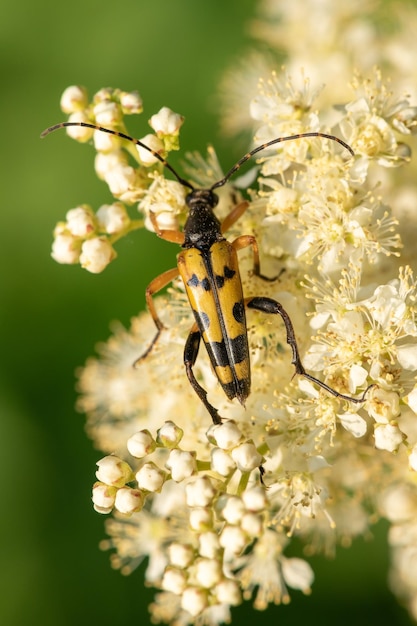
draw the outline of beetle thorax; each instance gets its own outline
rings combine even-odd
[[[208,248],[215,242],[223,239],[220,222],[213,211],[218,202],[218,196],[208,189],[199,189],[193,191],[187,196],[186,201],[189,208],[189,214],[184,227],[184,248],[196,247],[201,249]]]

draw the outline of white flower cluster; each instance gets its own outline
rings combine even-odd
[[[230,608],[252,597],[256,608],[289,601],[289,587],[309,593],[314,577],[309,563],[283,554],[294,535],[310,552],[333,553],[336,545],[368,533],[379,515],[391,523],[389,541],[393,551],[391,586],[417,616],[416,554],[417,388],[417,281],[413,272],[416,188],[404,183],[403,166],[411,161],[411,134],[417,130],[417,109],[406,96],[393,97],[370,51],[394,58],[393,47],[376,38],[371,20],[356,19],[369,3],[307,2],[313,12],[322,6],[323,31],[305,21],[306,3],[271,0],[262,4],[263,17],[255,26],[256,34],[287,51],[294,76],[302,58],[316,86],[324,75],[330,87],[319,91],[304,76],[300,85],[287,73],[267,72],[268,62],[258,57],[243,72],[244,93],[231,87],[233,106],[224,116],[233,131],[252,123],[255,146],[284,135],[318,132],[332,133],[353,147],[355,157],[335,141],[319,137],[284,142],[258,154],[256,189],[247,191],[252,203],[233,228],[233,235],[256,235],[263,273],[280,278],[270,282],[254,276],[250,250],[238,253],[245,296],[266,296],[279,301],[291,316],[304,366],[341,394],[358,397],[369,387],[363,404],[343,402],[299,376],[291,381],[292,367],[282,323],[256,311],[248,314],[252,374],[251,391],[245,407],[227,401],[204,354],[197,360],[193,372],[224,421],[207,429],[210,417],[188,384],[182,358],[184,342],[195,319],[181,287],[154,302],[165,328],[154,350],[133,369],[132,365],[145,351],[155,331],[151,317],[145,313],[134,319],[129,330],[118,328],[97,359],[90,359],[80,376],[80,410],[86,411],[88,432],[106,456],[99,463],[92,497],[96,511],[109,515],[107,527],[114,565],[128,573],[147,557],[146,582],[159,590],[150,609],[154,622],[216,625],[230,620]],[[178,182],[167,179],[162,165],[151,152],[111,135],[74,126],[70,134],[83,142],[93,137],[97,151],[96,172],[110,187],[116,202],[94,213],[86,204],[71,210],[57,227],[53,255],[60,262],[80,263],[91,271],[101,271],[114,256],[113,243],[128,232],[145,224],[152,231],[156,214],[160,228],[177,230],[183,222],[186,192]],[[138,95],[102,89],[89,105],[85,90],[69,87],[62,99],[62,108],[75,120],[91,122],[125,133],[123,116],[143,109]],[[181,117],[164,108],[149,121],[154,132],[142,141],[163,157],[177,146]],[[195,185],[208,186],[223,176],[213,150],[207,161],[194,154],[186,171]],[[219,190],[222,202],[217,215],[225,217],[238,193],[228,184]],[[408,220],[403,227],[403,212],[391,208],[397,195],[408,198]],[[137,204],[143,219],[130,220],[125,204]],[[362,59],[363,76],[352,72],[350,60]],[[417,16],[402,9],[410,34]],[[248,102],[248,113],[242,114],[242,102]],[[319,81],[311,66],[321,71]],[[361,54],[354,54],[357,41]]]
[[[309,380],[297,379],[290,383],[290,359],[284,347],[286,339],[282,325],[259,315],[249,318],[252,361],[252,390],[245,407],[228,403],[203,357],[196,362],[195,374],[226,421],[207,430],[208,414],[186,382],[182,361],[184,341],[194,320],[183,290],[173,289],[155,304],[166,329],[154,351],[134,370],[131,365],[147,347],[155,329],[148,313],[135,319],[129,332],[119,329],[96,360],[90,360],[81,375],[79,408],[88,414],[88,431],[107,456],[99,462],[93,500],[96,511],[111,515],[107,527],[115,565],[128,573],[143,557],[150,559],[145,580],[159,590],[151,609],[153,619],[168,622],[219,624],[230,619],[230,608],[253,595],[255,608],[289,600],[289,587],[309,593],[314,573],[304,560],[287,558],[283,552],[294,534],[314,550],[332,550],[335,543],[368,532],[376,514],[384,514],[383,506],[367,514],[368,502],[357,494],[389,492],[399,464],[408,473],[417,469],[416,389],[417,283],[409,266],[398,269],[397,278],[375,282],[383,257],[396,259],[400,249],[396,220],[374,191],[376,168],[406,163],[396,135],[409,130],[393,122],[412,108],[407,101],[390,100],[378,71],[371,80],[354,79],[357,99],[340,108],[338,123],[330,132],[350,135],[359,153],[353,159],[338,143],[318,137],[285,143],[262,156],[258,178],[259,190],[250,192],[252,203],[234,228],[237,233],[255,233],[260,245],[262,267],[275,276],[286,263],[278,281],[268,282],[252,276],[252,258],[243,252],[240,262],[245,295],[267,296],[282,302],[292,319],[307,371],[320,372],[328,385],[346,395],[359,395],[370,385],[365,404],[349,404],[316,389]],[[252,109],[259,122],[257,141],[268,141],[276,134],[321,131],[320,115],[308,113],[314,98],[306,86],[301,97],[289,79],[272,75],[269,81],[262,81]],[[148,193],[138,203],[147,222],[154,211],[168,228],[177,228],[175,212],[185,196],[178,183],[165,179],[162,172],[154,171],[147,176]],[[98,219],[87,206],[69,213],[61,231],[75,237],[81,257],[82,246],[118,220]],[[204,185],[222,175],[213,151],[208,162],[193,154],[188,174]],[[368,123],[357,112],[355,101],[373,111]],[[374,128],[391,132],[389,141],[376,142]],[[225,187],[222,213],[234,195]],[[108,237],[123,235],[129,224],[120,219],[121,229]],[[393,471],[380,471],[381,462]],[[304,315],[310,309],[310,325]]]
[[[151,117],[149,123],[154,132],[143,137],[140,141],[151,150],[123,139],[116,134],[110,134],[84,126],[69,126],[66,131],[70,137],[82,143],[93,139],[96,151],[95,169],[98,177],[106,182],[111,192],[118,202],[100,207],[96,213],[86,204],[70,210],[67,214],[65,222],[59,222],[55,228],[52,256],[58,263],[69,264],[80,263],[83,268],[93,273],[100,273],[117,256],[112,244],[132,230],[145,226],[154,231],[149,215],[151,211],[156,215],[161,228],[172,229],[178,228],[178,214],[185,210],[185,191],[178,182],[165,179],[159,172],[163,165],[153,154],[165,157],[169,151],[179,149],[179,131],[184,118],[164,106],[159,112]],[[71,86],[65,90],[61,98],[61,109],[69,115],[68,122],[94,124],[116,132],[126,133],[123,116],[142,113],[142,100],[137,92],[126,92],[116,89],[101,89],[89,104],[86,89],[78,86]],[[126,206],[139,202],[139,211],[144,215],[145,220],[131,220]]]
[[[155,438],[148,430],[138,431],[127,440],[127,448],[131,457],[139,461],[136,469],[129,463],[113,455],[107,456],[98,461],[97,480],[93,488],[94,508],[100,513],[110,513],[114,508],[118,513],[117,534],[123,532],[122,515],[128,518],[139,512],[137,531],[144,546],[150,517],[158,518],[158,507],[163,506],[165,516],[170,516],[172,527],[159,525],[160,541],[158,564],[150,563],[153,584],[164,592],[159,595],[157,617],[167,622],[180,618],[187,622],[202,614],[217,616],[216,621],[230,620],[229,607],[242,603],[242,587],[252,589],[271,574],[274,583],[268,582],[276,601],[288,600],[287,585],[308,592],[313,579],[311,568],[301,559],[284,557],[282,553],[286,541],[267,527],[268,494],[264,487],[254,485],[250,474],[259,467],[263,459],[252,442],[247,440],[235,422],[229,421],[212,427],[207,432],[211,462],[205,462],[196,458],[196,454],[179,448],[184,432],[172,422],[167,422],[159,429]],[[257,538],[261,538],[256,547],[256,566],[245,553]],[[262,588],[257,599],[258,607],[265,607],[267,602]],[[136,542],[136,533],[123,541]],[[172,601],[164,602],[164,595]]]

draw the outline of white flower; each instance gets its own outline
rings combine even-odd
[[[98,210],[96,214],[99,226],[108,234],[114,234],[123,231],[130,224],[130,219],[124,205],[116,202],[110,205],[102,205]]]
[[[212,469],[218,473],[223,476],[227,476],[233,472],[236,467],[236,463],[228,452],[216,447],[211,450],[211,465]]]
[[[141,490],[145,490],[151,492],[160,492],[166,478],[166,473],[155,465],[153,462],[148,462],[143,465],[138,472],[136,472],[135,476],[138,486]]]
[[[164,145],[161,139],[156,135],[152,134],[148,134],[139,140],[146,146],[150,148],[150,151],[140,145],[136,145],[136,147],[139,157],[141,163],[146,166],[149,166],[159,162],[159,160],[153,155],[151,151],[155,152],[162,155],[163,157]]]
[[[195,617],[201,613],[208,605],[208,600],[206,591],[198,587],[189,587],[184,590],[181,599],[181,605],[183,609],[189,612],[191,616]]]
[[[374,432],[375,440],[375,444],[376,448],[383,450],[387,450],[390,452],[396,452],[402,443],[404,439],[404,435],[396,425],[390,424],[376,424]]]
[[[184,451],[175,448],[171,450],[165,465],[171,472],[172,479],[176,482],[181,482],[186,478],[188,478],[196,472],[196,464],[195,453]]]
[[[114,507],[121,513],[126,515],[130,515],[137,512],[141,510],[143,505],[144,499],[143,493],[139,490],[126,487],[122,487],[121,489],[117,490]]]
[[[109,263],[117,257],[116,253],[111,244],[105,237],[95,237],[86,241],[82,244],[80,257],[79,260],[82,267],[92,273],[101,273]]]
[[[88,103],[88,98],[87,91],[84,87],[78,86],[71,86],[65,89],[61,97],[60,105],[63,112],[69,114],[73,113],[77,111],[83,111],[87,107]]]
[[[119,95],[119,99],[123,114],[136,114],[141,113],[143,109],[143,105],[142,100],[138,91],[126,92],[122,91]]]
[[[286,583],[291,587],[295,589],[300,589],[305,593],[309,593],[311,589],[311,586],[314,580],[314,574],[312,568],[305,560],[297,558],[282,558],[282,570]]]
[[[251,471],[255,469],[261,465],[263,458],[258,452],[255,445],[251,442],[244,442],[233,449],[231,453],[232,457],[235,462],[237,466],[242,472],[246,472]]]
[[[224,579],[216,586],[214,591],[217,598],[218,602],[233,606],[240,604],[241,600],[241,595],[238,583],[234,580],[228,579]]]
[[[213,438],[213,439],[221,449],[226,450],[233,448],[241,442],[243,436],[237,425],[232,421],[230,420],[219,425],[211,426],[208,432],[208,436]]]
[[[199,506],[204,507],[210,505],[216,494],[216,490],[208,476],[201,476],[186,485],[186,493],[187,505],[191,507]]]
[[[134,457],[138,458],[142,458],[154,451],[156,447],[156,443],[149,431],[143,430],[137,433],[136,433],[130,437],[127,441],[127,448],[130,454]]]
[[[92,209],[87,205],[83,205],[75,208],[67,212],[66,217],[66,227],[71,234],[77,237],[85,238],[92,234],[96,228],[96,221]]]
[[[92,138],[94,131],[90,128],[79,126],[71,126],[66,128],[66,133],[73,139],[80,142],[84,143],[88,141]],[[70,115],[68,121],[77,123],[82,122],[91,122],[87,114],[83,111],[76,111]]]
[[[104,484],[116,487],[121,487],[123,486],[132,479],[132,472],[130,466],[119,458],[112,455],[110,455],[103,458],[97,462],[98,469],[96,472],[97,479]]]
[[[159,112],[151,117],[149,123],[158,136],[171,135],[178,134],[180,128],[184,120],[183,116],[173,112],[172,110],[167,107],[162,107]]]
[[[218,556],[221,550],[218,533],[210,531],[200,533],[199,538],[199,554],[204,557],[212,559]]]
[[[157,441],[167,448],[173,448],[177,446],[180,442],[183,436],[183,430],[177,426],[174,422],[170,421],[166,421],[157,432]]]
[[[74,264],[79,262],[81,250],[81,242],[79,238],[65,232],[56,234],[53,242],[51,254],[52,258],[57,262],[63,264]]]
[[[178,542],[170,544],[168,548],[168,552],[170,563],[174,566],[178,567],[182,569],[187,568],[191,564],[194,559],[194,549],[189,545],[185,545]]]
[[[207,588],[211,588],[219,583],[222,578],[222,574],[221,563],[216,559],[201,558],[197,561],[196,566],[196,578],[199,584],[203,587]]]
[[[115,500],[115,496],[117,492],[117,488],[108,485],[103,483],[97,482],[93,487],[92,496],[92,500],[94,505],[94,509],[98,512],[104,514],[110,513],[113,508]]]
[[[187,581],[187,577],[185,572],[176,568],[171,567],[167,567],[164,573],[161,584],[162,589],[169,591],[177,595],[181,595],[184,591],[186,587]]]
[[[118,124],[122,118],[120,109],[119,105],[115,102],[108,100],[104,100],[97,103],[94,107],[93,112],[94,110],[95,119],[97,124],[106,128],[112,127]]]
[[[232,525],[226,524],[223,529],[220,535],[220,545],[225,549],[227,553],[237,555],[241,553],[245,547],[247,543],[247,538],[245,533],[240,527]]]

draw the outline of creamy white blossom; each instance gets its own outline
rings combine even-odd
[[[150,610],[153,622],[215,626],[230,619],[230,608],[249,598],[258,610],[289,601],[291,588],[310,594],[315,576],[309,561],[285,553],[295,536],[307,553],[334,553],[338,544],[348,545],[356,536],[369,536],[376,519],[383,516],[390,526],[388,541],[392,551],[390,585],[417,617],[416,550],[417,472],[417,282],[412,264],[415,260],[414,174],[407,179],[407,167],[413,168],[411,135],[417,131],[417,76],[411,50],[417,26],[417,10],[399,8],[408,49],[397,34],[378,31],[367,1],[344,6],[325,0],[320,5],[323,19],[312,28],[305,15],[319,11],[317,2],[271,0],[260,5],[260,17],[251,32],[287,55],[287,69],[279,72],[266,58],[234,76],[224,121],[231,131],[252,127],[251,147],[287,135],[324,132],[350,144],[355,154],[338,141],[320,136],[283,141],[257,153],[247,174],[218,189],[220,221],[244,198],[249,206],[230,230],[230,241],[238,239],[239,265],[245,298],[266,297],[279,302],[290,316],[306,376],[293,376],[293,337],[277,315],[248,311],[248,336],[251,361],[251,392],[244,406],[228,400],[216,380],[203,346],[192,371],[222,420],[210,426],[210,416],[189,385],[183,364],[184,345],[195,320],[182,285],[177,282],[154,302],[163,329],[153,350],[148,350],[156,329],[149,312],[135,317],[129,330],[118,327],[97,358],[89,360],[79,377],[79,409],[86,412],[88,433],[106,456],[99,462],[92,497],[95,511],[108,515],[107,531],[115,565],[127,574],[146,558],[145,581],[158,591]],[[116,200],[95,210],[85,204],[70,210],[54,231],[53,258],[64,263],[78,263],[90,271],[101,271],[115,258],[116,241],[137,228],[175,231],[171,238],[177,242],[187,215],[186,197],[189,192],[150,151],[116,137],[94,131],[95,169]],[[126,134],[124,115],[142,113],[142,101],[138,93],[104,88],[89,101],[83,88],[70,87],[61,102],[70,119],[102,124]],[[169,151],[178,149],[182,116],[164,107],[148,121],[154,133],[141,140],[170,164]],[[213,149],[206,156],[188,154],[185,174],[195,188],[210,187],[225,175]],[[254,275],[252,235],[258,242],[262,277]],[[84,143],[92,137],[91,130],[75,127],[68,134]],[[396,68],[391,82],[375,64]],[[413,97],[404,95],[406,82],[414,91]],[[397,201],[408,196],[408,212]],[[408,63],[408,79],[400,68]]]

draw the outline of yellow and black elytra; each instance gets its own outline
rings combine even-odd
[[[320,132],[311,132],[278,138],[261,145],[244,155],[223,178],[207,189],[195,189],[192,184],[180,177],[169,163],[159,154],[141,142],[121,132],[82,122],[64,122],[48,128],[42,133],[42,137],[57,129],[70,126],[83,126],[111,134],[132,142],[148,151],[173,173],[178,181],[190,190],[186,198],[189,213],[183,231],[159,229],[155,214],[150,215],[156,234],[163,239],[179,244],[183,249],[177,257],[177,267],[163,273],[151,282],[146,291],[146,302],[157,329],[157,333],[145,353],[136,361],[135,365],[145,358],[155,345],[163,329],[163,325],[155,309],[153,295],[161,290],[180,274],[183,281],[195,320],[185,345],[184,360],[187,375],[192,387],[207,409],[216,425],[222,422],[217,410],[207,401],[207,392],[196,380],[193,370],[202,337],[217,378],[229,400],[236,398],[243,406],[250,392],[251,381],[245,307],[267,313],[281,316],[286,328],[287,341],[292,351],[292,363],[295,367],[295,373],[303,376],[336,397],[356,403],[364,402],[367,389],[358,399],[342,394],[305,371],[301,361],[291,320],[279,302],[267,297],[256,297],[244,298],[239,270],[237,251],[247,247],[252,247],[254,262],[254,274],[265,280],[275,280],[262,275],[260,271],[258,244],[254,236],[242,235],[232,242],[226,241],[224,234],[241,216],[248,206],[248,202],[241,202],[220,222],[213,212],[219,200],[214,190],[224,185],[241,166],[255,154],[277,143],[311,137],[321,137],[338,142],[353,155],[352,149],[338,137]]]

